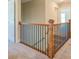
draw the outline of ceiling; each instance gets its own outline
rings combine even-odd
[[[52,0],[55,2],[59,4],[62,3],[70,3],[72,1],[70,0]]]
[[[31,1],[32,0],[21,0],[23,4],[24,3]]]
[[[59,4],[62,3],[70,3],[72,1],[70,0],[51,0]],[[21,0],[23,4],[24,3],[25,3],[29,1],[33,1],[31,0]]]

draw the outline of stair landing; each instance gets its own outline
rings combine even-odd
[[[59,48],[59,50],[56,54],[54,58],[55,59],[71,59],[71,40],[70,38],[60,50]]]
[[[13,47],[10,46],[8,50],[10,50],[8,52],[8,56],[9,58],[7,59],[47,59],[49,58],[45,55],[31,48],[29,48],[29,47],[24,45],[20,43],[17,43],[12,46]]]
[[[17,43],[12,46],[10,46],[8,50],[10,50],[8,52],[8,56],[9,58],[7,59],[49,59],[47,56],[31,48],[20,43]],[[58,51],[53,59],[71,59],[71,40],[69,39],[62,48]]]

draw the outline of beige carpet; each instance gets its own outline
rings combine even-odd
[[[20,43],[17,43],[15,44],[11,47],[9,47],[8,55],[9,53],[8,57],[10,57],[7,59],[47,59],[48,57],[43,54],[42,54],[39,52],[38,52],[35,50],[31,48],[29,48],[29,47],[24,45]]]
[[[8,57],[10,57],[7,59],[49,59],[47,56],[39,52],[38,52],[35,50],[31,48],[29,48],[29,47],[24,45],[20,43],[18,43],[14,44],[14,45],[9,47],[8,55],[9,53]],[[70,38],[63,47],[58,51],[53,59],[71,59],[71,43],[70,45],[71,41]]]
[[[56,54],[54,58],[55,59],[71,59],[71,39],[69,39],[65,44]]]

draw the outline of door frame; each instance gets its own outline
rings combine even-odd
[[[14,24],[15,29],[14,32],[15,32],[14,37],[15,35],[15,40],[16,44],[18,42],[20,42],[20,27],[18,23],[19,23],[20,20],[21,22],[21,0],[14,0],[14,10],[15,8],[14,12],[15,16],[14,18],[15,18],[14,22],[15,26]]]

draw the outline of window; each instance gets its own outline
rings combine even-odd
[[[64,23],[66,21],[65,16],[66,16],[64,12],[62,12],[61,15],[61,23]]]

